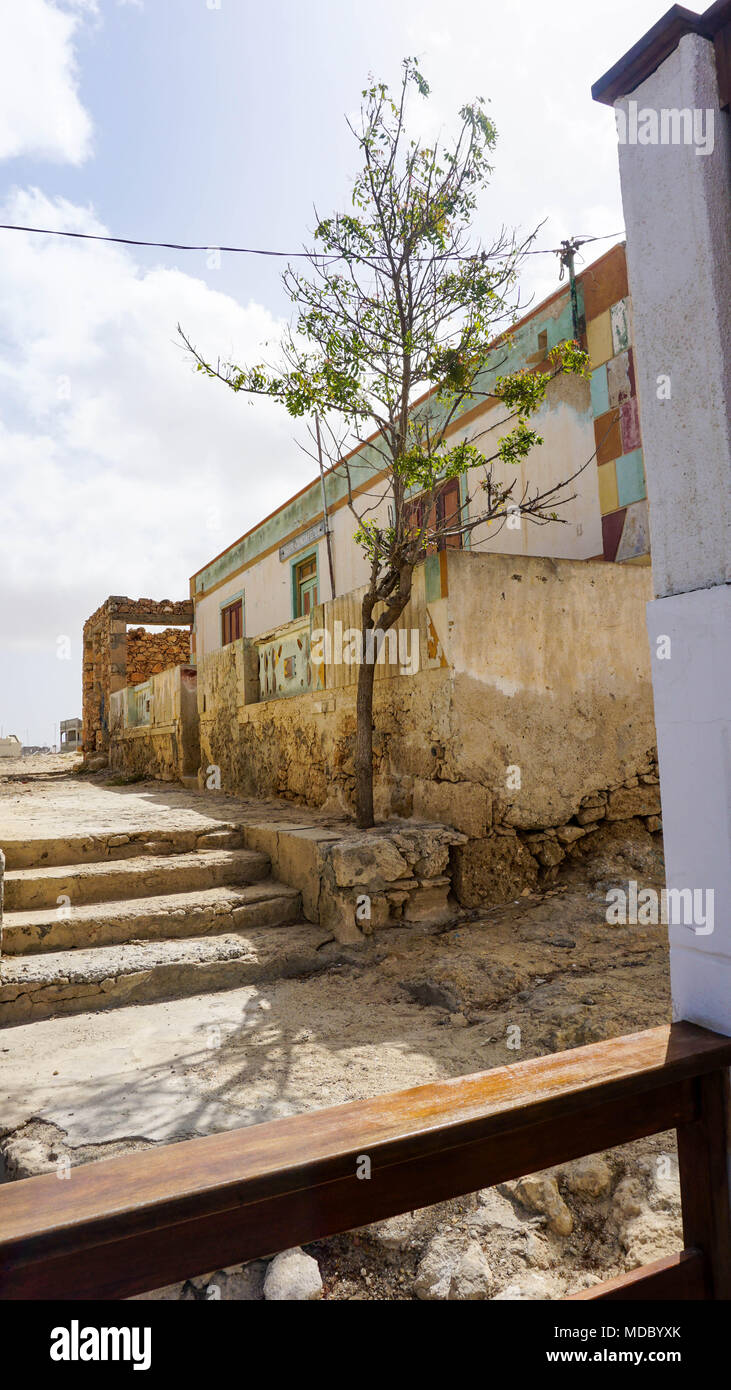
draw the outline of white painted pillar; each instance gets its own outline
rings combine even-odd
[[[673,1015],[731,1035],[731,593],[729,589],[731,493],[731,146],[729,114],[719,109],[714,47],[708,38],[690,31],[638,87],[615,99],[615,109],[627,112],[627,133],[651,126],[642,110],[712,112],[712,116],[696,117],[698,133],[712,120],[712,150],[698,154],[699,143],[619,143],[619,152],[643,444],[647,477],[655,599],[648,605],[668,889],[701,891],[695,925],[670,926]]]

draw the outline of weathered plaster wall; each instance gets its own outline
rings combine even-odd
[[[517,476],[515,496],[520,497],[527,488],[529,492],[544,491],[560,483],[588,462],[588,468],[567,491],[574,498],[559,510],[562,523],[548,527],[535,525],[525,518],[515,518],[520,523],[514,527],[482,525],[470,534],[470,548],[477,552],[589,559],[602,553],[602,532],[596,481],[596,467],[591,461],[595,446],[590,383],[582,378],[561,376],[549,387],[546,401],[531,423],[545,442],[517,467],[502,465],[498,459],[492,467],[497,484],[512,482]],[[473,423],[456,432],[455,439],[470,436],[489,427],[491,431],[482,442],[485,448],[514,426],[514,422],[504,423],[508,412],[501,406],[496,406]],[[474,498],[473,513],[480,510],[479,479],[470,480],[470,490]]]
[[[150,681],[151,705],[151,722],[133,727],[129,718],[129,705],[134,696],[134,689],[128,687],[114,694],[111,699],[109,762],[113,768],[132,774],[139,773],[162,780],[179,780],[197,774],[200,761],[200,749],[197,701],[197,674],[194,667],[176,666],[153,676]]]
[[[648,472],[655,599],[648,605],[663,800],[665,805],[667,887],[714,903],[712,922],[670,926],[673,1015],[731,1035],[731,728],[728,693],[731,682],[731,605],[729,594],[731,544],[731,192],[731,117],[720,108],[714,44],[698,34],[686,34],[672,53],[630,94],[641,109],[702,111],[713,145],[702,155],[693,144],[620,144],[619,157],[637,338],[641,411]],[[657,393],[659,372],[670,382],[671,395]],[[701,326],[689,344],[688,324]]]
[[[702,156],[693,144],[621,144],[620,169],[623,203],[629,229],[628,260],[635,315],[639,388],[650,490],[652,545],[656,594],[669,595],[730,581],[731,575],[731,214],[731,125],[729,115],[720,110],[713,44],[698,35],[687,34],[657,71],[630,94],[639,108],[711,111],[713,119],[713,150]],[[679,539],[678,518],[692,517],[696,545]],[[657,389],[660,376],[670,385],[670,396]],[[689,343],[688,324],[702,325]],[[648,247],[662,245],[662,255],[648,253]],[[615,104],[626,111],[629,97]]]
[[[651,591],[650,574],[631,568],[538,559],[518,563],[503,555],[482,559],[454,552],[449,558],[447,598],[429,607],[454,674],[455,725],[441,775],[450,780],[478,781],[494,788],[503,821],[525,828],[557,823],[576,809],[578,797],[631,775],[633,759],[655,744],[649,649],[643,607]],[[521,787],[507,786],[506,767],[521,768]]]
[[[401,623],[419,628],[419,672],[403,676],[383,667],[375,684],[375,776],[377,812],[450,824],[469,837],[454,853],[459,893],[467,903],[494,891],[498,879],[507,891],[557,865],[571,846],[604,819],[647,817],[657,830],[659,812],[649,650],[643,614],[651,583],[648,571],[568,561],[449,552],[419,569],[415,596]],[[243,640],[205,658],[199,665],[202,777],[219,768],[222,788],[249,794],[276,794],[309,804],[351,810],[354,802],[355,667],[325,669],[325,689],[291,698],[246,703],[243,675],[247,647]],[[325,608],[326,625],[334,611],[344,612],[345,599]],[[357,593],[347,601],[357,613]]]

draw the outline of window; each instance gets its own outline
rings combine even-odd
[[[243,633],[243,608],[242,599],[240,598],[221,610],[222,635],[221,639],[224,646],[240,638]]]
[[[467,513],[460,511],[461,501],[459,478],[451,478],[432,495],[431,502],[427,503],[426,499],[418,498],[406,504],[405,515],[407,525],[412,524],[415,529],[426,527],[428,531],[444,526],[457,526]],[[434,542],[426,547],[429,552],[450,548],[461,548],[463,543],[461,533],[443,536],[435,546]]]
[[[317,567],[317,557],[315,553],[298,562],[294,567],[294,591],[295,617],[308,615],[318,602]]]

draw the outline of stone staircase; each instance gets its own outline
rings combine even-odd
[[[271,878],[269,857],[261,851],[243,848],[242,830],[230,824],[209,832],[150,830],[133,834],[67,837],[63,839],[5,842],[6,866],[0,971],[0,1026],[238,987],[325,968],[329,953],[318,953],[331,934],[302,918],[300,892]]]

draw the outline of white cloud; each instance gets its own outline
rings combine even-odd
[[[92,123],[79,98],[73,40],[83,12],[96,13],[96,4],[82,2],[75,5],[76,14],[59,8],[48,0],[14,0],[3,5],[0,21],[0,159],[23,155],[59,162],[82,163],[91,151]]]
[[[165,268],[140,269],[129,251],[110,245],[17,234],[7,239],[0,267],[0,472],[3,478],[3,542],[0,551],[0,592],[13,595],[13,604],[3,604],[3,638],[12,647],[52,652],[59,633],[79,634],[84,619],[111,592],[177,598],[188,596],[188,576],[303,484],[314,470],[292,442],[292,423],[271,401],[250,402],[194,372],[175,336],[178,319],[204,349],[260,361],[264,341],[279,338],[280,326],[268,311],[253,302],[244,307],[191,273]],[[3,220],[96,231],[100,225],[91,213],[33,191],[16,193],[1,210]]]

